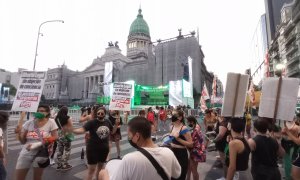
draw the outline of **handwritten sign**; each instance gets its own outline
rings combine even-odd
[[[113,88],[113,92],[110,103],[109,108],[111,110],[115,110],[130,111],[131,103],[131,102],[132,84],[120,83],[114,83]]]
[[[22,71],[22,72],[17,90],[16,96],[13,104],[12,109],[14,111],[19,111],[36,112],[39,104],[43,89],[45,81],[46,76],[46,72],[38,71]]]

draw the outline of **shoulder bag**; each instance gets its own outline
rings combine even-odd
[[[168,176],[167,175],[164,170],[159,164],[148,151],[142,148],[138,148],[139,151],[144,155],[145,155],[155,168],[157,172],[162,178],[164,180],[169,180]]]

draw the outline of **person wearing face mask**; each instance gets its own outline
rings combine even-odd
[[[94,114],[93,117],[97,117],[92,120],[88,121],[82,128],[76,129],[73,130],[73,133],[78,134],[83,134],[88,131],[89,131],[90,136],[86,144],[86,152],[88,164],[88,173],[86,179],[87,180],[92,180],[95,174],[98,175],[103,166],[106,161],[109,151],[109,138],[110,134],[114,134],[118,128],[118,124],[120,123],[118,119],[116,119],[116,124],[113,126],[109,120],[104,118],[106,114],[106,110],[104,107],[100,107],[93,111]]]
[[[193,144],[191,134],[188,130],[186,126],[184,124],[184,112],[180,110],[176,110],[178,111],[175,111],[172,117],[172,125],[173,125],[171,129],[170,136],[174,137],[173,141],[171,143],[171,148],[180,164],[182,169],[180,177],[177,179],[181,180],[185,180],[188,168],[188,153],[187,148],[192,148]]]
[[[132,119],[128,124],[128,140],[131,145],[138,150],[125,155],[121,161],[120,165],[116,168],[118,169],[115,174],[111,173],[109,174],[108,170],[103,170],[99,175],[98,179],[111,180],[161,180],[162,178],[159,174],[154,166],[141,150],[142,149],[148,152],[155,160],[158,164],[163,170],[166,175],[166,179],[177,178],[180,176],[181,168],[173,152],[168,148],[163,147],[159,147],[152,141],[151,136],[151,124],[145,117],[137,116]]]
[[[16,128],[16,132],[19,140],[24,145],[19,155],[16,166],[16,170],[15,174],[17,180],[25,180],[28,172],[31,166],[33,166],[33,175],[35,180],[41,180],[43,175],[44,167],[48,165],[44,165],[45,161],[50,163],[49,159],[37,157],[39,151],[43,144],[45,145],[49,143],[45,141],[51,137],[52,141],[57,140],[58,136],[57,130],[58,128],[54,120],[55,119],[49,119],[50,115],[50,107],[47,105],[39,105],[37,112],[34,115],[35,118],[32,120],[26,121],[24,125],[22,124],[18,124],[19,127]],[[24,112],[22,112],[22,116],[25,116],[27,114]]]
[[[197,171],[199,161],[200,162],[205,162],[206,160],[206,153],[204,140],[203,136],[201,132],[201,128],[199,124],[197,123],[197,119],[193,116],[188,116],[187,119],[188,125],[190,129],[191,127],[191,135],[193,142],[193,146],[190,150],[189,166],[187,176],[187,180],[190,180],[191,173],[194,179],[198,180],[199,178],[199,174]]]

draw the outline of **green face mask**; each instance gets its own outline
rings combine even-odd
[[[36,112],[35,114],[34,112],[34,117],[38,119],[42,119],[46,117],[45,116],[44,114],[40,112]]]

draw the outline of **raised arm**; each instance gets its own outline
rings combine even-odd
[[[216,142],[222,139],[225,135],[227,131],[227,128],[223,126],[219,126],[219,134],[217,134],[216,138],[212,141]]]
[[[83,134],[87,131],[83,128],[79,128],[77,129],[73,129],[73,133],[76,134]]]
[[[24,130],[19,130],[21,131],[17,133],[17,138],[20,142],[21,144],[25,144],[27,140],[26,138],[28,131],[23,129]]]

